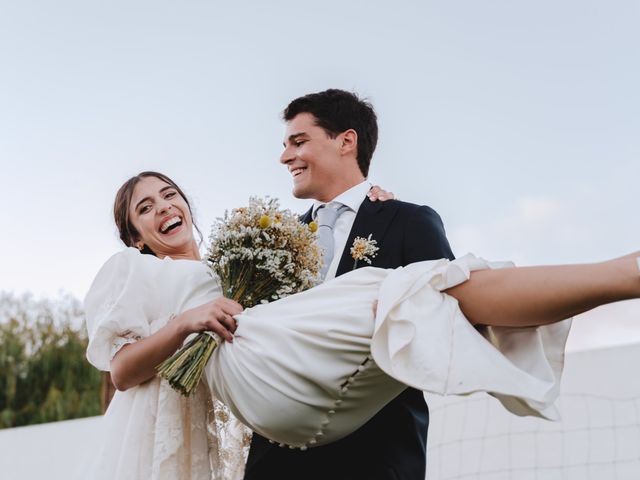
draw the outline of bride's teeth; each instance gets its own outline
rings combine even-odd
[[[178,217],[173,217],[165,222],[161,225],[160,230],[163,234],[167,229],[175,224],[180,222],[180,218]]]

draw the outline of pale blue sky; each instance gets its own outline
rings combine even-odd
[[[0,1],[0,159],[3,184],[0,290],[52,295],[62,289],[82,298],[101,263],[120,247],[110,213],[114,192],[125,179],[143,169],[157,169],[173,177],[192,197],[203,232],[227,208],[243,204],[251,194],[278,196],[285,205],[302,212],[308,203],[290,198],[290,177],[278,161],[283,133],[280,111],[295,96],[332,87],[353,90],[371,99],[379,115],[381,133],[370,179],[394,191],[401,199],[432,205],[442,216],[456,255],[471,251],[489,259],[511,259],[520,264],[595,261],[640,249],[637,184],[640,177],[640,4],[634,0],[386,2],[356,1],[293,2],[111,1]]]

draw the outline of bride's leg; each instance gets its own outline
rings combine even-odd
[[[465,316],[474,324],[501,326],[528,326],[548,324],[565,319],[607,303],[636,298],[640,298],[640,274],[638,260],[640,252],[603,263],[512,268],[474,271],[469,281],[447,290],[446,293],[456,298]]]

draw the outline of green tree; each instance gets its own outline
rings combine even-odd
[[[83,313],[79,302],[74,297],[64,296],[56,300],[37,300],[28,295],[19,297],[6,293],[0,293],[0,428],[4,428],[97,415],[101,413],[100,397],[101,374],[85,360],[87,339]]]

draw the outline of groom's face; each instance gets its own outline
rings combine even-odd
[[[280,162],[286,165],[293,179],[293,195],[298,198],[313,199],[326,202],[333,199],[333,188],[341,173],[342,165],[340,151],[340,147],[342,143],[342,135],[331,138],[324,129],[316,125],[314,116],[309,113],[301,113],[287,123],[284,142],[284,150],[280,158]]]

